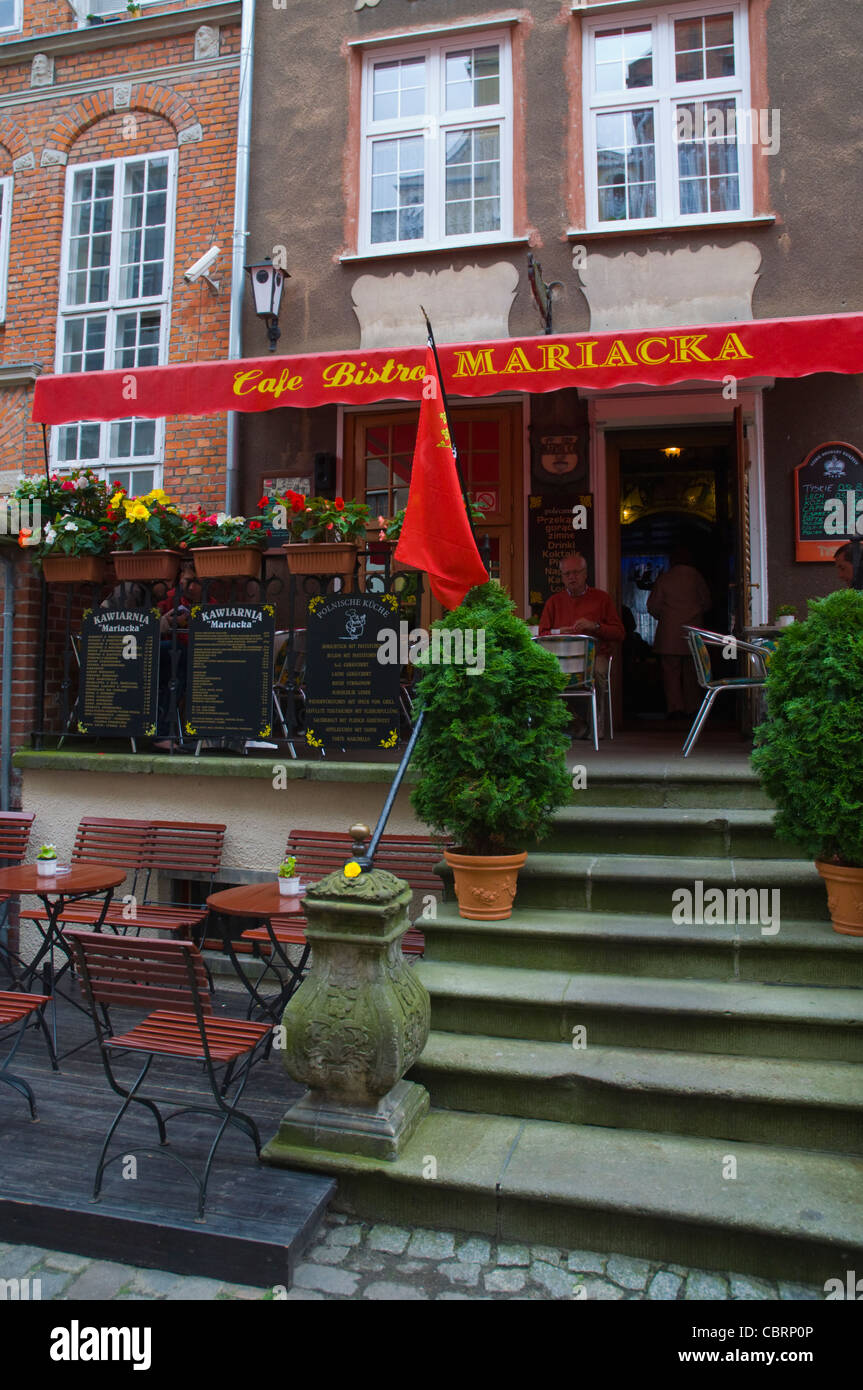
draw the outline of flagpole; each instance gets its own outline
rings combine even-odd
[[[448,403],[442,370],[431,324],[424,307],[420,305],[427,329],[428,339],[428,345],[432,350],[440,386],[442,404],[458,479],[472,536],[479,553],[479,545],[466,488],[454,435],[450,420]]]

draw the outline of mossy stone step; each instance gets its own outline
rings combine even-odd
[[[437,1031],[571,1043],[577,1029],[584,1029],[587,1045],[634,1046],[749,1056],[792,1057],[854,1062],[863,1061],[863,993],[856,989],[688,980],[573,973],[458,964],[422,960],[415,967],[431,997],[432,1027]]]
[[[511,917],[503,922],[472,921],[461,917],[454,902],[437,906],[435,917],[418,921],[425,934],[425,959],[431,961],[609,974],[863,987],[863,941],[836,933],[828,922],[782,922],[776,935],[764,934],[758,924],[675,925],[668,915],[548,910],[521,906],[518,898]]]
[[[467,1049],[463,1035],[434,1031],[410,1076],[425,1086],[437,1108],[659,1132],[664,1131],[863,1155],[863,1064],[721,1056],[642,1048],[586,1047],[495,1037],[472,1036]]]
[[[556,812],[550,833],[537,848],[546,853],[608,853],[668,855],[797,859],[800,854],[795,848],[777,839],[773,830],[773,812],[761,809],[712,810],[708,809],[654,808],[646,815],[644,808],[576,804]]]
[[[496,1239],[621,1252],[633,1256],[758,1275],[817,1283],[863,1265],[863,1162],[842,1156],[713,1139],[432,1110],[394,1162],[359,1158],[318,1148],[300,1148],[274,1138],[264,1149],[263,1161],[330,1174],[339,1180],[334,1206],[364,1219],[482,1232]]]
[[[647,808],[758,809],[770,812],[774,808],[754,772],[738,760],[728,764],[717,762],[698,767],[678,757],[675,761],[637,763],[624,769],[619,761],[603,760],[602,753],[609,745],[601,744],[600,756],[579,757],[579,744],[575,743],[570,760],[585,767],[586,786],[573,792],[573,804]]]

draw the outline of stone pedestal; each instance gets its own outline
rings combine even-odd
[[[426,1088],[402,1079],[425,1047],[430,1025],[429,995],[401,953],[401,940],[409,925],[407,910],[412,895],[408,885],[385,870],[374,870],[351,877],[340,871],[329,875],[306,893],[307,936],[312,946],[312,967],[302,987],[289,1002],[284,1013],[284,1063],[290,1075],[310,1090],[285,1113],[278,1134],[263,1151],[266,1161],[280,1163],[280,1148],[290,1148],[294,1165],[298,1146],[394,1160],[430,1107]]]

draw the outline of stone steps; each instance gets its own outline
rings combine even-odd
[[[776,838],[773,831],[773,812],[768,809],[736,809],[717,812],[715,808],[651,808],[575,804],[556,813],[550,835],[542,841],[540,848],[543,853],[583,853],[586,847],[595,855],[636,853],[643,855],[702,856],[722,858],[794,859],[798,851]]]
[[[850,1062],[863,1062],[863,994],[847,988],[654,978],[473,965],[422,960],[415,970],[430,994],[432,1028],[438,1031],[476,1035],[521,1038],[549,1042],[572,1042],[575,1028],[586,1028],[587,1045],[633,1046],[749,1056],[795,1057]]]
[[[473,921],[460,917],[454,902],[437,907],[435,917],[420,921],[425,936],[427,961],[585,972],[687,978],[863,987],[863,950],[855,939],[837,934],[827,922],[780,921],[780,931],[774,935],[764,934],[758,925],[675,925],[666,914],[563,911],[524,908],[517,899],[511,918],[502,923]]]
[[[517,903],[521,907],[602,912],[642,912],[671,914],[674,904],[672,895],[676,889],[687,888],[693,893],[697,882],[703,883],[703,889],[738,889],[779,890],[780,915],[788,919],[829,921],[824,885],[813,864],[799,860],[680,856],[643,856],[638,854],[530,853],[518,877]]]
[[[472,1230],[503,1240],[614,1251],[637,1257],[657,1257],[700,1268],[743,1271],[767,1277],[819,1284],[860,1266],[863,1259],[863,1162],[846,1157],[728,1140],[641,1132],[632,1130],[433,1109],[394,1161],[361,1158],[320,1148],[297,1148],[276,1138],[264,1149],[263,1160],[318,1171],[338,1177],[337,1207],[363,1218],[404,1224]]]
[[[680,808],[735,810],[751,809],[772,812],[773,807],[753,772],[739,763],[728,766],[716,762],[704,767],[684,761],[680,756],[674,762],[656,763],[652,760],[640,767],[635,764],[624,770],[617,764],[605,762],[601,756],[583,762],[586,770],[586,785],[573,792],[574,800],[578,806]],[[581,761],[576,753],[574,763]]]
[[[570,1044],[473,1035],[467,1048],[462,1034],[433,1031],[409,1078],[426,1086],[439,1108],[653,1132],[669,1132],[863,1155],[863,1091],[860,1068],[849,1063],[727,1056],[636,1047],[624,1048],[595,1045],[576,1050]]]

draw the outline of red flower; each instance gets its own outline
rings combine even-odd
[[[62,482],[61,486],[61,490],[67,491],[70,490],[74,490],[75,486],[73,481],[68,478]]]
[[[260,498],[258,503],[259,509],[265,509],[269,504],[269,499],[265,493]]]
[[[261,523],[255,520],[251,520],[249,523],[250,529],[261,529]]]
[[[300,497],[295,497],[291,504],[293,513],[297,514],[306,510],[304,500]]]
[[[328,530],[330,529],[334,529],[334,523],[330,521],[327,525],[326,529]]]
[[[340,497],[336,497],[334,502],[335,508],[339,511],[343,510],[345,506],[344,499]]]

